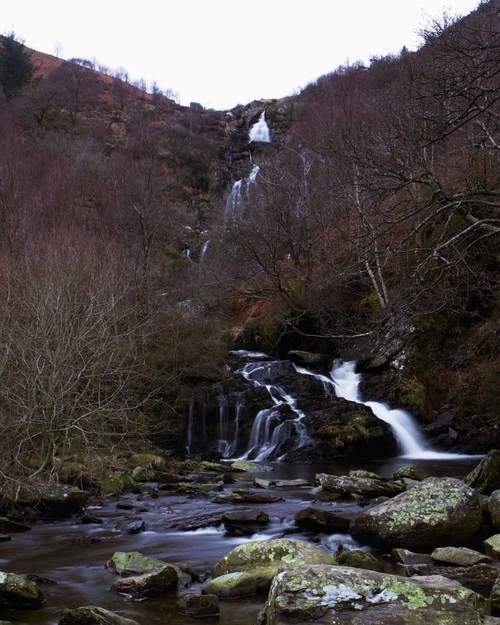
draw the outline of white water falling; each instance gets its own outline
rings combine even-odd
[[[207,239],[204,243],[201,249],[200,254],[199,261],[203,263],[206,258],[207,254],[210,243],[210,239]]]
[[[243,217],[244,212],[250,201],[251,187],[255,183],[260,170],[259,165],[254,165],[248,177],[237,181],[233,185],[232,189],[227,199],[224,217],[224,222],[226,225],[240,221]]]
[[[247,450],[241,459],[247,459],[251,457],[255,460],[262,461],[269,458],[279,445],[295,434],[299,439],[294,449],[302,447],[308,443],[310,439],[307,433],[304,422],[305,414],[297,408],[295,399],[278,386],[268,384],[263,381],[270,377],[273,366],[273,362],[254,362],[244,366],[240,371],[243,376],[257,386],[262,386],[266,388],[275,406],[261,410],[255,417]],[[287,405],[296,416],[292,419],[280,420],[280,407]],[[280,457],[275,460],[280,462],[284,457]]]
[[[362,401],[359,395],[359,386],[361,379],[361,375],[355,372],[356,362],[345,362],[341,364],[335,364],[330,372],[336,395],[348,400],[366,405],[372,410],[376,417],[389,424],[400,447],[402,457],[416,459],[452,459],[468,456],[457,454],[434,451],[429,449],[417,425],[409,413],[400,409],[392,409],[385,404],[373,401]],[[321,376],[321,379],[326,380],[326,376]]]
[[[263,111],[260,116],[258,121],[250,128],[249,135],[250,141],[263,142],[271,142],[270,130],[267,124],[265,116],[265,111]]]

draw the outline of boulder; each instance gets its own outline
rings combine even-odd
[[[100,607],[87,606],[70,609],[63,609],[59,620],[58,625],[140,625],[135,621],[124,617]]]
[[[16,507],[27,508],[36,512],[41,518],[68,518],[82,510],[89,500],[90,493],[73,486],[61,485],[40,485],[22,485],[18,490],[16,494]]]
[[[294,514],[294,521],[297,526],[306,530],[319,533],[343,533],[348,531],[350,520],[331,511],[312,507],[308,507]]]
[[[244,503],[248,504],[251,503],[255,504],[268,503],[273,503],[284,500],[280,495],[255,491],[251,491],[243,489],[236,489],[232,492],[219,494],[212,500],[216,503]]]
[[[269,516],[265,511],[246,509],[229,510],[223,513],[222,520],[227,533],[232,536],[247,536],[253,534],[263,527],[269,524]]]
[[[152,558],[145,556],[139,552],[115,552],[110,560],[107,561],[105,567],[124,577],[133,576],[160,570],[168,564],[163,560]]]
[[[331,397],[326,405],[308,410],[307,415],[307,421],[308,433],[314,444],[314,449],[310,451],[310,462],[328,462],[341,457],[373,457],[374,449],[378,455],[386,457],[395,455],[397,451],[397,442],[389,425],[375,416],[369,407],[340,398]]]
[[[483,542],[484,549],[486,554],[490,556],[495,560],[500,560],[500,533],[490,537]]]
[[[440,576],[433,576],[410,579],[388,574],[345,567],[317,566],[298,567],[280,572],[274,579],[260,621],[269,625],[287,625],[312,622],[325,625],[402,625],[423,625],[427,623],[434,625],[483,625],[482,617],[489,613],[488,601],[479,595],[455,582]]]
[[[408,479],[416,481],[421,481],[431,476],[427,473],[424,469],[410,465],[406,465],[408,466],[401,467],[395,471],[392,476],[392,480]]]
[[[255,577],[258,591],[268,589],[274,576],[280,569],[305,564],[336,564],[335,558],[325,551],[305,541],[282,538],[262,541],[253,541],[240,545],[232,550],[215,565],[212,571],[213,578],[235,572],[247,572]]]
[[[480,493],[489,494],[500,488],[500,450],[493,449],[489,451],[477,466],[466,476],[462,479],[465,483],[471,486]]]
[[[382,570],[381,564],[373,554],[359,550],[345,550],[340,552],[337,558],[339,564],[344,566],[363,569],[378,571]]]
[[[474,536],[481,526],[482,520],[481,506],[478,494],[471,487],[467,486],[460,480],[453,478],[428,478],[413,488],[381,504],[375,506],[352,521],[350,525],[350,532],[355,539],[363,543],[393,547],[401,547],[412,550],[427,549],[449,544],[451,537],[455,545],[462,544]]]
[[[258,584],[259,580],[257,576],[249,572],[242,571],[225,574],[208,581],[203,584],[202,589],[202,593],[209,593],[221,598],[227,598],[247,596],[252,596],[256,594],[258,590]]]
[[[369,498],[381,496],[387,496],[391,497],[401,493],[406,489],[401,482],[395,482],[378,476],[374,474],[370,474],[370,476],[358,475],[338,476],[321,473],[316,475],[316,481],[321,485],[322,489],[345,497],[349,497],[353,495],[358,495],[362,497]]]
[[[106,478],[101,481],[101,491],[107,495],[119,495],[129,493],[136,493],[140,492],[141,488],[138,482],[137,482],[131,477],[125,473],[116,471],[114,472]]]
[[[26,606],[37,607],[42,605],[45,601],[44,596],[35,584],[14,573],[0,571],[0,604],[6,604],[13,607],[21,607]]]
[[[164,594],[170,590],[177,588],[179,580],[177,571],[172,565],[166,565],[157,571],[141,575],[121,578],[112,584],[112,589],[121,594],[125,594],[128,600],[139,601]]]
[[[179,599],[176,604],[176,610],[182,614],[193,617],[217,616],[220,612],[219,599],[215,594],[188,594]]]
[[[492,563],[492,558],[480,552],[463,547],[438,547],[432,551],[431,556],[432,560],[440,563],[458,566],[467,567],[482,563]]]

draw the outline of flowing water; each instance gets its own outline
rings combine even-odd
[[[263,142],[271,142],[271,137],[269,128],[266,121],[265,111],[263,111],[260,116],[256,124],[251,127],[249,134],[250,141]]]

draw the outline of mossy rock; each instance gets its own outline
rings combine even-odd
[[[262,589],[268,588],[273,578],[279,570],[288,567],[298,566],[304,564],[337,564],[336,559],[329,553],[305,541],[294,539],[280,539],[249,542],[238,546],[221,559],[214,567],[212,573],[213,578],[235,572],[247,572],[255,577],[258,588]]]
[[[269,465],[264,465],[256,462],[240,460],[236,460],[230,464],[230,470],[237,472],[247,472],[251,473],[262,472],[271,472],[275,469]]]
[[[358,550],[344,550],[337,557],[338,563],[345,566],[369,570],[378,571],[382,570],[381,564],[373,554]]]
[[[101,481],[101,490],[104,494],[111,495],[118,495],[130,493],[138,493],[141,489],[140,484],[127,474],[120,472],[115,472],[103,480]]]
[[[251,572],[238,572],[228,573],[215,578],[204,583],[202,587],[202,592],[215,595],[221,598],[227,598],[247,596],[252,596],[256,594],[259,588],[259,580],[262,585],[262,580],[259,579],[259,572],[255,570]],[[265,570],[263,576],[264,580],[264,587],[268,586],[267,581],[267,570]]]
[[[17,608],[24,606],[38,607],[42,605],[45,600],[43,595],[36,585],[32,582],[14,573],[0,571],[0,604],[6,604],[9,606]]]
[[[401,467],[395,471],[392,476],[392,480],[409,479],[417,481],[421,481],[430,477],[428,473],[423,469],[410,465],[406,465],[408,466]]]
[[[63,609],[61,615],[58,625],[139,625],[137,621],[129,619],[103,608],[94,606],[84,606],[71,609]]]
[[[118,574],[124,576],[138,575],[162,569],[167,563],[162,560],[145,556],[139,552],[115,552],[110,560],[106,563],[106,567]]]

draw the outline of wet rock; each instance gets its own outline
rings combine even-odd
[[[294,521],[297,526],[303,529],[319,533],[340,533],[348,531],[350,520],[333,512],[319,508],[307,507],[294,515]]]
[[[290,360],[294,363],[298,365],[305,366],[320,366],[325,367],[331,364],[332,359],[332,355],[321,354],[298,350],[290,350],[287,355]]]
[[[71,609],[63,609],[58,625],[140,625],[135,621],[124,617],[100,607],[88,606]]]
[[[378,571],[382,570],[381,564],[373,554],[358,550],[344,550],[337,557],[339,565],[369,570]]]
[[[107,495],[119,495],[129,493],[138,493],[141,489],[140,485],[127,474],[120,472],[115,472],[101,481],[101,491]]]
[[[182,597],[177,601],[176,606],[177,611],[188,616],[197,617],[215,616],[220,613],[219,598],[214,594],[190,594]]]
[[[456,478],[428,478],[413,488],[365,512],[351,522],[350,531],[353,537],[360,542],[393,547],[403,547],[407,549],[427,549],[449,543],[451,536],[455,544],[460,544],[471,538],[480,528],[482,521],[481,507],[478,495],[474,490]]]
[[[395,471],[392,476],[392,480],[408,479],[417,481],[421,481],[430,477],[428,473],[423,469],[409,465],[400,468]]]
[[[7,572],[0,571],[0,604],[4,603],[10,606],[15,607],[29,606],[36,607],[41,606],[45,601],[43,594],[34,583],[16,574]]]
[[[31,526],[27,525],[11,520],[6,517],[0,517],[0,533],[16,533],[23,532],[31,530]]]
[[[213,578],[233,572],[246,572],[255,577],[258,590],[267,589],[276,573],[283,568],[297,566],[305,563],[326,564],[336,564],[336,559],[329,553],[309,543],[300,540],[283,538],[265,541],[255,541],[240,545],[223,557],[215,566],[212,571]]]
[[[369,407],[339,398],[329,397],[322,407],[316,406],[310,410],[306,404],[308,434],[313,439],[314,447],[309,453],[311,462],[327,462],[342,457],[371,457],[375,448],[380,456],[391,456],[397,453],[397,444],[390,426],[376,417]]]
[[[105,566],[119,575],[126,576],[140,575],[148,572],[157,571],[165,567],[167,563],[163,560],[152,558],[145,556],[139,552],[115,552],[110,560],[107,561]]]
[[[401,482],[395,482],[378,476],[372,477],[359,476],[355,475],[343,476],[337,476],[325,474],[316,474],[316,480],[324,490],[346,497],[353,495],[359,495],[366,498],[382,496],[393,496],[402,493],[405,487]]]
[[[125,520],[121,522],[116,525],[116,529],[117,529],[124,533],[133,535],[145,530],[145,522],[141,519],[134,519],[132,520]]]
[[[361,571],[350,567],[310,566],[283,571],[274,578],[261,619],[267,625],[283,625],[310,622],[332,625],[371,625],[375,623],[386,625],[420,625],[424,623],[435,625],[479,625],[483,623],[482,617],[490,612],[487,600],[456,582],[440,576],[434,576],[410,579],[367,570]]]
[[[486,554],[491,557],[495,560],[500,560],[500,533],[490,537],[483,542],[484,549]]]
[[[76,487],[72,487],[64,485],[23,485],[19,490],[16,497],[16,506],[33,510],[42,518],[67,518],[81,511],[87,503],[90,496],[89,492],[81,490]]]
[[[500,528],[500,490],[496,490],[491,493],[488,499],[487,508],[491,516],[492,521],[494,525],[497,529]]]
[[[431,574],[436,575],[441,575],[458,582],[464,586],[485,597],[489,598],[493,587],[500,571],[495,567],[485,563],[481,563],[469,567],[459,566],[434,567]]]
[[[112,584],[112,589],[121,594],[125,594],[127,599],[136,601],[154,597],[161,595],[173,589],[177,588],[179,580],[177,571],[173,566],[165,565],[160,570],[138,576],[124,577],[118,580]]]
[[[270,485],[277,488],[295,488],[310,487],[311,483],[304,479],[294,479],[292,480],[282,480],[270,481]]]
[[[221,598],[228,598],[248,596],[252,596],[257,593],[259,586],[259,580],[255,574],[247,572],[234,572],[222,575],[215,578],[204,583],[202,587],[202,592],[209,593]]]
[[[216,496],[213,500],[216,503],[256,503],[258,504],[263,503],[272,503],[284,500],[281,496],[272,494],[245,490],[243,489],[236,489],[231,493],[223,493]]]
[[[232,536],[246,536],[251,535],[269,524],[269,515],[265,512],[257,510],[241,509],[224,512],[222,516],[222,521],[227,533]]]
[[[431,565],[433,561],[429,554],[416,553],[405,549],[397,548],[391,550],[391,559],[395,561],[404,565]]]
[[[258,472],[271,472],[275,469],[269,465],[264,465],[257,462],[239,460],[231,463],[230,466],[231,471],[242,472],[251,472],[249,473]]]
[[[433,550],[431,554],[432,560],[441,563],[465,567],[473,566],[473,565],[481,563],[492,563],[492,558],[480,552],[463,547],[440,547]]]
[[[463,478],[464,482],[472,487],[480,493],[489,494],[500,488],[500,450],[495,449],[488,452],[486,456],[481,461],[468,475]]]

